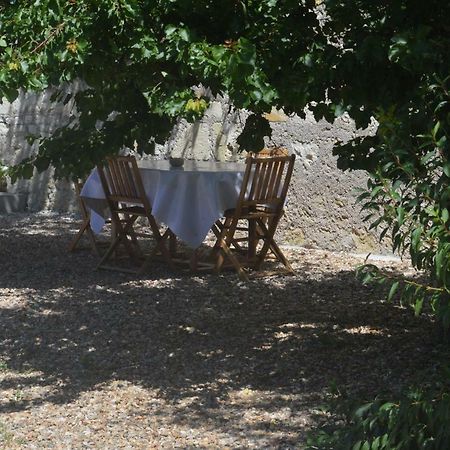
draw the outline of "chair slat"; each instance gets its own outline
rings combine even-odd
[[[113,161],[116,171],[116,176],[118,181],[120,194],[124,196],[129,196],[127,191],[126,189],[124,176],[123,169],[123,162],[119,160],[115,161]]]
[[[276,161],[273,165],[267,193],[267,197],[268,199],[273,197],[275,190],[275,184],[280,168],[280,162]]]
[[[127,171],[128,164],[123,161],[118,161],[119,172],[122,182],[123,191],[126,196],[131,197],[132,197],[131,190],[129,183]]]
[[[283,190],[279,187],[284,183],[285,185],[287,180],[284,168],[285,170],[285,162],[281,161],[280,160],[278,171],[274,182],[273,187],[272,195],[278,198],[282,194]],[[283,177],[284,175],[284,179],[283,181]]]
[[[255,199],[259,199],[261,196],[261,189],[263,184],[267,166],[265,162],[258,161],[260,162],[256,163],[259,165],[260,169],[258,173],[257,177],[254,178],[255,185],[254,196]]]
[[[136,186],[133,176],[132,167],[131,168],[128,164],[124,165],[125,179],[125,183],[128,195],[131,197],[137,197]]]
[[[256,162],[258,160],[254,159],[254,160],[250,159],[247,164],[249,164],[251,168],[252,163],[254,166],[254,170],[252,174],[252,180],[249,193],[248,194],[248,200],[253,199],[255,195],[255,191],[259,177],[261,166],[260,164]],[[247,186],[245,186],[245,189],[247,189]],[[253,161],[255,161],[254,165]]]
[[[110,191],[112,195],[116,195],[120,194],[120,188],[118,184],[118,181],[114,164],[109,164],[107,167],[107,172],[109,176],[110,187],[111,191]]]
[[[276,163],[274,164],[267,164],[267,167],[262,188],[261,197],[263,202],[264,200],[266,203],[270,195],[271,189],[271,185],[270,185],[272,177],[272,176]]]
[[[114,160],[112,162],[116,173],[115,174],[117,180],[118,188],[118,193],[124,196],[127,196],[128,194],[126,191],[123,174],[121,168],[121,162],[123,161],[118,160]]]

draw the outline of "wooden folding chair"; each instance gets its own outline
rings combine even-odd
[[[94,254],[100,257],[100,246],[106,242],[99,242],[90,226],[90,213],[80,195],[82,186],[82,183],[79,181],[74,182],[76,194],[79,205],[80,212],[82,217],[82,223],[80,228],[76,235],[70,244],[68,249],[69,253],[81,248],[79,245],[84,233],[89,240],[91,248]]]
[[[260,268],[269,250],[274,254],[275,258],[283,264],[288,273],[294,273],[293,269],[274,239],[274,235],[280,220],[284,212],[284,205],[295,161],[295,155],[289,156],[248,156],[246,163],[246,169],[238,202],[236,208],[225,212],[225,221],[219,225],[216,223],[213,230],[218,238],[215,245],[217,256],[215,271],[219,272],[224,264],[225,260],[229,260],[231,264],[237,271],[241,279],[247,280],[248,276],[243,265],[240,261],[238,253],[231,250],[230,246],[240,247],[239,243],[242,239],[235,236],[236,231],[244,230],[249,233],[245,238],[248,242],[245,265],[256,270]],[[248,220],[249,227],[239,227],[239,220]],[[262,240],[262,248],[257,252],[257,242]]]
[[[118,156],[111,158],[107,158],[105,166],[97,166],[98,171],[111,214],[111,220],[116,233],[114,239],[98,265],[97,269],[109,269],[135,273],[141,273],[145,269],[149,262],[159,251],[167,263],[173,266],[170,254],[165,244],[167,239],[173,235],[169,228],[162,235],[152,213],[150,202],[145,192],[135,157],[131,156]],[[137,240],[137,236],[142,236],[142,233],[137,233],[134,227],[136,220],[140,217],[144,217],[147,221],[156,244],[151,253],[146,257],[137,270],[125,269],[105,264],[112,256],[119,244],[123,245],[129,257],[137,262],[143,255]]]
[[[256,153],[249,153],[249,156],[257,158],[265,158],[277,156],[289,156],[289,151],[283,147],[272,147],[270,148],[265,148]],[[245,249],[241,246],[240,242],[244,241],[248,242],[248,238],[238,238],[235,236],[231,243],[235,249],[241,252],[246,251],[249,256],[254,256],[256,249],[257,240],[250,240],[251,245]],[[236,231],[246,232],[248,236],[255,236],[258,232],[256,225],[256,221],[252,220],[249,220],[247,226],[237,226]],[[218,239],[224,224],[219,219],[212,228],[212,230]]]

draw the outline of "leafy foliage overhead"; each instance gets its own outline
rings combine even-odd
[[[197,98],[191,88],[201,83],[210,87],[214,94],[227,93],[236,108],[246,108],[258,114],[252,121],[263,121],[259,114],[281,104],[289,111],[301,111],[310,99],[307,87],[313,80],[310,51],[322,43],[314,1],[272,0],[261,1],[173,0],[103,0],[94,2],[86,0],[36,0],[32,1],[3,1],[0,13],[0,95],[12,102],[18,94],[18,89],[41,90],[50,87],[56,89],[54,99],[74,100],[77,113],[70,124],[51,138],[42,141],[38,155],[31,162],[41,169],[51,164],[56,167],[58,177],[86,173],[104,154],[117,152],[123,146],[132,147],[136,141],[141,152],[151,152],[156,142],[162,143],[166,140],[176,119],[182,117],[192,120],[201,116],[208,104],[208,98]],[[86,88],[69,96],[59,89],[74,80],[83,80]]]

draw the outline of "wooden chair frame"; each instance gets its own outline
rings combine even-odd
[[[265,148],[256,153],[249,153],[249,156],[256,158],[264,158],[280,156],[289,156],[289,151],[283,147],[272,147],[270,148]],[[249,220],[247,226],[238,226],[235,231],[242,231],[247,232],[247,236],[256,236],[258,232],[256,221]],[[232,244],[234,248],[242,253],[244,249],[239,242],[245,241],[249,242],[248,237],[244,238],[239,238],[233,237]],[[216,236],[218,238],[224,225],[219,219],[212,228],[212,230]],[[251,257],[255,255],[257,239],[250,240],[250,247],[245,250]]]
[[[150,261],[159,251],[167,263],[171,266],[173,265],[170,253],[166,246],[166,240],[173,235],[169,228],[162,235],[156,221],[152,214],[151,204],[145,192],[135,157],[131,156],[117,156],[106,159],[105,167],[99,166],[97,168],[111,214],[112,223],[116,233],[110,246],[97,266],[98,269],[110,269],[142,274]],[[132,260],[136,260],[142,257],[143,255],[137,240],[138,233],[134,230],[134,224],[139,217],[146,217],[156,244],[154,248],[137,270],[120,269],[105,264],[116,250],[121,243]]]
[[[236,208],[225,213],[225,221],[216,223],[213,230],[217,237],[215,248],[217,252],[217,259],[215,265],[215,271],[220,272],[225,260],[229,260],[238,273],[241,279],[247,280],[248,276],[236,253],[231,250],[231,246],[240,249],[239,239],[235,237],[236,230],[244,230],[248,232],[247,266],[259,270],[269,250],[274,254],[275,258],[285,266],[287,272],[294,273],[293,269],[274,239],[274,235],[280,220],[284,212],[284,205],[293,170],[296,155],[286,156],[266,156],[260,157],[251,155],[247,159],[243,182]],[[239,227],[239,220],[248,220],[248,227]],[[259,240],[263,241],[262,247],[257,254],[256,247]]]
[[[108,244],[105,242],[98,242],[98,241],[90,225],[90,213],[85,204],[80,194],[81,193],[82,183],[79,181],[74,182],[76,195],[79,205],[80,212],[82,217],[82,222],[81,226],[79,230],[71,242],[68,249],[69,252],[74,252],[75,250],[80,248],[79,245],[81,239],[84,233],[88,237],[92,251],[95,255],[99,256],[101,255],[100,248],[101,244]]]

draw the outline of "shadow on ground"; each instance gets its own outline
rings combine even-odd
[[[382,302],[383,292],[362,286],[355,280],[354,271],[337,269],[323,253],[300,254],[295,264],[298,275],[240,283],[234,274],[194,276],[174,274],[159,266],[141,278],[109,272],[94,271],[97,259],[88,252],[67,253],[66,248],[77,224],[56,215],[53,220],[20,217],[0,227],[1,270],[0,275],[0,345],[2,364],[15,375],[3,377],[2,389],[26,389],[27,385],[42,388],[42,394],[32,398],[17,398],[1,403],[1,412],[6,413],[32,408],[42,403],[66,404],[104,383],[124,381],[157,391],[159,396],[173,403],[172,419],[174,423],[203,421],[205,415],[220,420],[227,408],[231,392],[261,392],[251,406],[266,411],[283,406],[311,410],[317,406],[333,381],[339,386],[362,396],[384,390],[397,390],[414,379],[417,369],[433,363],[435,343],[434,325],[428,317],[414,318],[410,311]],[[277,433],[291,433],[289,419],[277,424]],[[256,434],[273,426],[262,421],[252,430]],[[187,409],[176,405],[184,398],[196,398]],[[268,392],[277,396],[277,402],[264,396]]]

